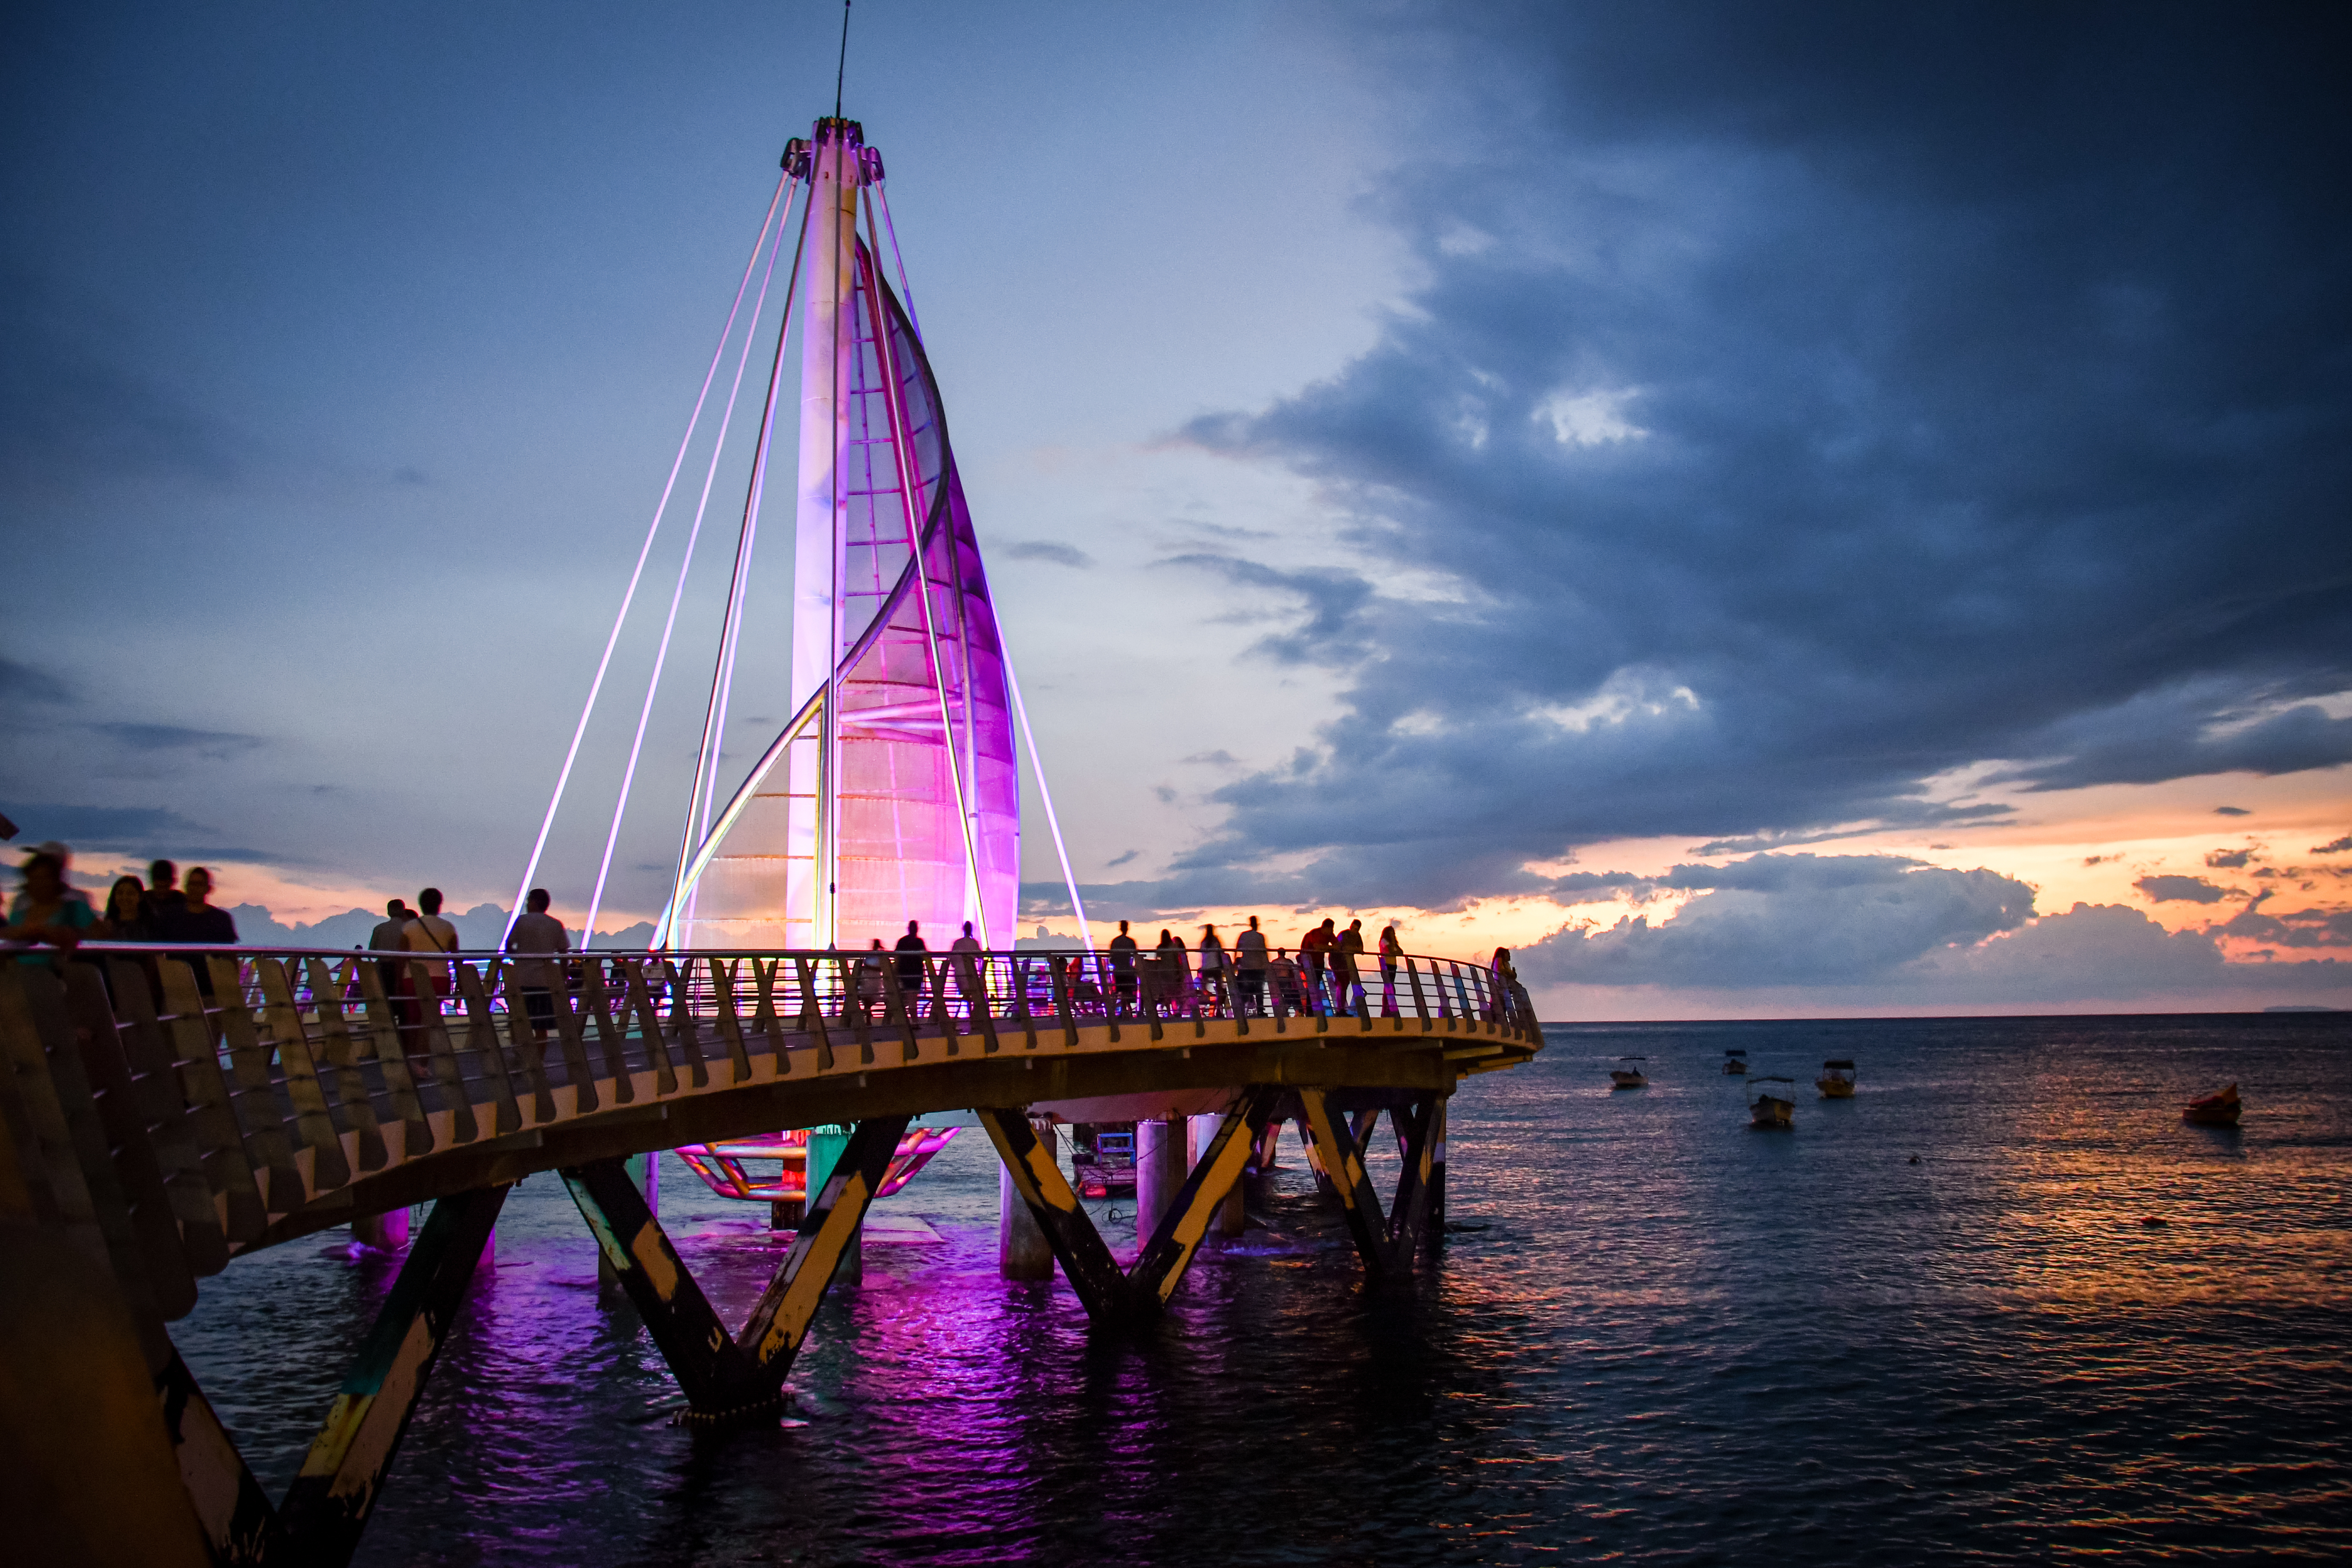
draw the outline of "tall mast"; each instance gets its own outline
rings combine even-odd
[[[819,806],[807,826],[814,837],[814,942],[829,944],[836,936],[838,811],[834,809],[839,758],[836,659],[841,639],[841,554],[837,519],[845,479],[837,466],[848,435],[845,394],[856,338],[853,297],[862,130],[858,123],[835,117],[818,121],[810,154],[810,224],[806,298],[803,323],[802,392],[791,699],[796,711],[822,689],[825,692],[814,794]]]

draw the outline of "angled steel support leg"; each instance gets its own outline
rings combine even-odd
[[[772,1399],[788,1372],[824,1293],[881,1184],[911,1117],[903,1115],[858,1121],[822,1190],[808,1205],[791,1253],[751,1313],[738,1339],[760,1384]]]
[[[591,1230],[695,1412],[712,1415],[740,1404],[751,1368],[672,1246],[619,1157],[561,1170],[562,1175]]]
[[[216,1563],[257,1564],[271,1561],[280,1530],[277,1510],[247,1464],[175,1348],[156,1384],[168,1436],[173,1443],[180,1474]]]
[[[1402,1169],[1390,1213],[1389,1231],[1393,1254],[1401,1272],[1411,1269],[1428,1222],[1433,1180],[1433,1164],[1438,1102],[1433,1099],[1418,1101],[1408,1110],[1393,1110],[1390,1113],[1398,1131]]]
[[[1271,1117],[1281,1093],[1280,1086],[1262,1085],[1248,1089],[1241,1103],[1227,1114],[1127,1276],[1132,1305],[1139,1310],[1155,1311],[1164,1307],[1202,1240],[1215,1211],[1236,1182]]]
[[[1341,1208],[1344,1219],[1369,1276],[1377,1282],[1402,1270],[1388,1235],[1387,1218],[1367,1173],[1358,1144],[1345,1119],[1331,1112],[1324,1090],[1302,1088],[1298,1091],[1309,1133],[1315,1143],[1318,1162]]]
[[[396,1453],[396,1449],[508,1193],[509,1187],[494,1185],[437,1201],[343,1384],[278,1514],[287,1560],[306,1564],[347,1564]]]
[[[1053,1149],[1038,1140],[1023,1108],[975,1110],[1019,1193],[1034,1215],[1064,1272],[1092,1319],[1100,1321],[1125,1316],[1129,1303],[1129,1285],[1059,1167]]]

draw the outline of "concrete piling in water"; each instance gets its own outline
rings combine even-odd
[[[999,1268],[1001,1277],[1007,1279],[1051,1280],[1055,1268],[1051,1246],[1025,1200],[1020,1195],[1010,1171],[999,1162],[1000,1216]]]
[[[403,1206],[376,1215],[361,1217],[352,1221],[352,1229],[354,1239],[361,1244],[380,1252],[395,1252],[404,1249],[409,1243],[411,1213],[408,1207]]]
[[[1135,1157],[1137,1238],[1139,1246],[1147,1246],[1188,1175],[1186,1129],[1181,1118],[1139,1122],[1136,1124]]]

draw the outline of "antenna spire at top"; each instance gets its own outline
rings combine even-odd
[[[844,19],[836,81],[836,98],[835,117],[837,121],[842,116],[843,94],[843,84],[845,75],[845,63],[846,45],[852,0],[844,0]]]

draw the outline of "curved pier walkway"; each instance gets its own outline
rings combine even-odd
[[[1098,1322],[1147,1323],[1168,1299],[1269,1126],[1295,1117],[1373,1284],[1411,1271],[1442,1202],[1444,1100],[1465,1076],[1528,1061],[1543,1044],[1525,990],[1473,965],[1416,956],[1291,991],[1088,954],[957,953],[906,956],[826,952],[590,953],[552,960],[464,953],[448,960],[291,950],[92,946],[65,963],[0,961],[0,1219],[7,1220],[11,1355],[64,1415],[42,1466],[81,1476],[106,1504],[57,1498],[58,1542],[89,1547],[131,1530],[152,1563],[347,1563],[509,1189],[532,1173],[559,1171],[700,1420],[772,1411],[808,1325],[910,1119],[925,1112],[974,1109],[1072,1288]],[[254,1250],[425,1201],[435,1205],[288,1498],[270,1503],[172,1345],[166,1325],[193,1308],[201,1280]],[[740,1329],[721,1325],[621,1163],[652,1151],[831,1122],[856,1126],[769,1289]],[[1152,1120],[1207,1105],[1223,1116],[1130,1268],[1119,1270],[1030,1117],[1034,1107],[1074,1120]],[[1367,1177],[1361,1146],[1382,1111],[1391,1118],[1403,1173],[1385,1202]]]

